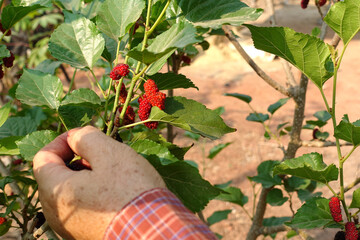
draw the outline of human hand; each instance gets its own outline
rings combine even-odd
[[[58,233],[67,240],[74,239],[78,240],[87,239],[93,240],[102,239],[107,227],[118,212],[130,201],[143,192],[158,187],[165,188],[165,184],[159,175],[149,162],[126,145],[116,141],[95,128],[89,126],[87,127],[74,129],[61,135],[38,152],[34,158],[34,174],[39,186],[39,196],[46,219],[51,227]],[[91,164],[91,170],[74,171],[65,166],[65,161],[69,161],[74,157],[74,153],[80,156]]]

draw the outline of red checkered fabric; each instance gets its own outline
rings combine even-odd
[[[126,205],[115,217],[109,226],[104,236],[104,240],[141,240],[139,239],[148,240],[205,240],[209,239],[214,240],[218,238],[210,231],[207,225],[201,221],[180,202],[178,198],[167,189],[156,188],[143,193]]]

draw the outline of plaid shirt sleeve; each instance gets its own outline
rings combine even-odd
[[[108,227],[105,233],[104,240],[164,240],[217,240],[216,236],[211,232],[207,225],[201,221],[181,203],[177,197],[167,189],[156,188],[141,194],[130,202],[117,214]]]

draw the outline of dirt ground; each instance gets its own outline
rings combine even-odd
[[[256,75],[226,39],[221,37],[212,40],[210,49],[198,57],[190,67],[184,67],[181,72],[193,81],[200,89],[175,90],[175,94],[194,99],[205,104],[208,108],[213,109],[222,106],[226,109],[222,116],[228,125],[237,129],[235,133],[228,134],[221,139],[212,142],[208,141],[205,147],[206,155],[210,148],[220,143],[232,142],[232,144],[211,161],[207,160],[207,166],[205,176],[211,183],[217,184],[232,181],[232,185],[240,188],[249,198],[249,202],[245,206],[246,210],[252,213],[252,189],[246,177],[257,175],[256,168],[264,160],[280,160],[283,156],[275,141],[268,141],[263,137],[264,131],[259,123],[250,122],[245,120],[250,111],[246,104],[234,98],[222,96],[226,93],[239,93],[251,95],[253,99],[251,103],[256,111],[265,113],[268,106],[284,96],[272,88]],[[357,107],[360,102],[360,96],[357,89],[360,70],[357,59],[360,48],[358,35],[350,44],[344,58],[339,75],[337,101],[337,122],[345,113],[349,114],[350,120],[354,121],[360,118],[360,113]],[[310,34],[314,27],[321,27],[321,19],[315,6],[311,5],[304,11],[300,6],[300,0],[275,3],[276,25],[290,27],[297,31]],[[205,217],[209,217],[214,211],[228,209],[232,210],[228,220],[211,226],[212,230],[222,235],[224,240],[241,240],[246,238],[246,234],[251,224],[250,220],[240,207],[214,200],[208,206],[204,211]],[[254,56],[259,55],[253,59],[264,71],[274,79],[284,84],[287,82],[284,70],[280,59],[271,60],[271,56],[254,51],[250,37],[246,29],[240,28],[238,34],[245,50]],[[313,114],[320,110],[326,110],[319,91],[315,85],[310,81],[306,101],[306,120],[314,119]],[[294,103],[290,101],[276,113],[271,123],[271,128],[275,129],[279,123],[292,122]],[[359,165],[357,161],[360,155],[357,150],[345,165],[345,185],[353,181],[358,175]],[[297,156],[314,151],[322,153],[327,164],[337,163],[337,156],[335,147],[321,148],[303,148],[298,151]],[[290,205],[286,203],[280,207],[267,207],[266,217],[279,216],[291,216]],[[337,230],[312,230],[306,232],[315,239],[322,240],[333,239]],[[186,159],[193,160],[202,166],[202,153],[204,145],[197,144],[186,154]],[[185,146],[194,142],[179,133],[175,143]],[[264,12],[263,16],[256,22],[257,25],[270,26],[268,12]],[[325,93],[329,100],[332,95],[332,83],[330,79],[325,86]],[[303,140],[312,140],[312,131],[304,130],[301,136]],[[334,33],[328,27],[325,41],[329,43]],[[320,190],[328,197],[332,196],[330,192],[325,188]],[[299,79],[300,74],[297,70],[293,69],[294,76]],[[297,209],[301,206],[301,202],[295,202],[293,208]],[[329,124],[324,129],[329,131],[331,137],[333,133]],[[351,194],[347,193],[347,203],[351,203]],[[258,1],[259,7],[266,8],[262,1]],[[279,234],[276,239],[283,239],[285,234]],[[346,153],[351,149],[344,147],[342,151]],[[283,144],[287,144],[288,138],[283,138]],[[334,183],[334,188],[338,191],[338,186]],[[341,43],[338,48],[343,49]],[[301,239],[299,236],[292,239]]]

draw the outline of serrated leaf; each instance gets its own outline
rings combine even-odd
[[[183,89],[191,88],[195,88],[199,90],[192,81],[185,76],[186,75],[171,73],[173,72],[170,72],[166,73],[157,73],[149,77],[153,80],[154,80],[157,85],[159,90],[166,90],[180,88],[185,88]]]
[[[242,206],[244,206],[248,201],[248,197],[242,193],[242,192],[239,188],[228,186],[224,188],[221,189],[227,193],[222,193],[215,198],[218,200],[234,203]],[[216,185],[219,187],[220,187],[220,185]]]
[[[146,139],[143,140],[139,140],[134,142],[129,146],[131,147],[138,153],[146,156],[147,155],[156,155],[159,159],[160,160],[162,165],[165,165],[173,163],[179,160],[170,152],[168,148],[156,142]]]
[[[40,126],[42,121],[47,119],[47,117],[45,113],[44,112],[41,107],[35,107],[37,106],[33,107],[32,108],[25,111],[25,116],[27,116],[31,118],[36,124],[38,126]]]
[[[359,145],[360,143],[360,126],[357,122],[351,123],[350,122],[348,116],[349,115],[344,115],[344,116],[341,122],[335,127],[334,134],[335,137],[346,141],[351,143],[355,146]]]
[[[237,0],[204,0],[200,1],[196,0],[176,0],[173,4],[179,6],[182,11],[181,17],[183,15],[186,19],[193,23],[194,25],[202,27],[207,27],[215,29],[220,28],[224,24],[228,24],[236,26],[240,26],[242,24],[247,21],[254,21],[262,14],[263,10],[251,8],[242,2]],[[175,17],[179,15],[179,11],[175,10],[172,17]],[[178,7],[174,6],[176,7],[171,7],[171,9],[175,9]]]
[[[327,183],[338,179],[338,168],[333,164],[327,166],[323,161],[322,155],[318,153],[314,152],[314,153],[305,154],[297,158],[290,159],[286,160],[274,168],[274,174],[287,174],[303,178],[312,180],[323,183]]]
[[[19,21],[28,14],[38,9],[44,8],[45,7],[39,4],[35,4],[37,5],[25,6],[18,6],[8,5],[3,8],[1,15],[1,22],[4,29],[10,29],[13,25]]]
[[[103,37],[105,41],[105,47],[103,52],[102,55],[109,63],[113,63],[116,57],[117,47],[117,41],[116,41],[113,39],[104,34],[103,33]],[[126,41],[125,43],[123,40],[122,40],[120,44],[119,51],[120,51],[124,50]]]
[[[90,122],[93,116],[96,112],[93,108],[86,107],[82,106],[70,105],[63,105],[65,106],[60,106],[58,111],[60,115],[63,119],[67,127],[68,128],[72,128],[81,127],[85,125],[89,122]]]
[[[34,69],[36,70],[53,75],[54,75],[57,68],[60,67],[61,63],[60,61],[56,61],[49,59],[47,59],[43,61]]]
[[[70,65],[75,68],[84,68],[86,67],[91,69],[100,57],[104,49],[105,41],[101,34],[98,31],[94,23],[84,17],[79,17],[73,21],[62,24],[53,32],[49,41],[49,50],[52,55],[59,60]]]
[[[191,129],[190,125],[185,121],[181,119],[177,116],[170,115],[165,112],[161,110],[157,107],[152,107],[150,114],[147,120],[148,121],[155,121],[164,122],[183,129],[188,130],[190,131]]]
[[[10,57],[10,51],[8,50],[6,45],[2,44],[0,46],[0,59],[7,57]]]
[[[236,131],[236,129],[231,128],[226,125],[223,120],[218,114],[211,110],[207,108],[202,104],[193,100],[187,99],[183,97],[167,97],[165,103],[165,112],[173,117],[177,117],[178,121],[184,122],[190,126],[190,131],[211,139],[215,139],[219,138],[225,134]]]
[[[349,207],[350,208],[360,208],[360,189],[356,189],[353,193],[352,197],[352,201]]]
[[[20,153],[18,146],[16,145],[16,141],[17,141],[23,138],[22,136],[9,136],[11,137],[7,137],[0,140],[0,155],[19,155]]]
[[[256,48],[276,55],[283,58],[291,63],[300,70],[308,77],[312,80],[317,87],[321,88],[326,81],[334,75],[334,69],[329,48],[324,42],[317,38],[306,34],[296,32],[290,28],[278,27],[257,27],[250,25],[246,25],[251,32],[253,41]]]
[[[6,138],[12,136],[24,136],[28,134],[29,133],[36,131],[37,127],[36,123],[29,117],[10,117],[0,128],[0,139]]]
[[[44,130],[40,131],[37,131],[30,134],[23,138],[22,140],[17,142],[17,146],[19,147],[20,151],[20,153],[26,161],[32,161],[34,156],[38,151],[57,137],[58,135],[57,133],[50,130]]]
[[[325,111],[320,111],[316,112],[313,116],[315,116],[319,121],[326,122],[330,119],[331,119],[331,116],[329,112]]]
[[[280,206],[284,204],[289,198],[288,197],[284,197],[282,191],[279,189],[273,188],[268,194],[266,200],[266,202],[272,206]]]
[[[324,198],[312,198],[305,203],[297,212],[291,222],[285,224],[293,228],[306,229],[320,228],[333,221],[333,219],[330,213],[329,204],[329,200]]]
[[[309,185],[311,182],[311,180],[307,179],[300,178],[295,176],[290,176],[292,177],[286,178],[284,180],[284,184],[286,191],[291,192],[302,189],[306,189]]]
[[[31,106],[47,106],[52,109],[56,109],[59,107],[61,95],[63,90],[63,86],[59,78],[50,74],[46,74],[40,71],[28,69],[24,69],[24,73],[22,75],[19,80],[19,84],[16,90],[16,98],[22,102]]]
[[[70,105],[82,106],[87,107],[93,108],[95,109],[101,106],[101,100],[99,96],[92,90],[87,88],[82,88],[74,90],[65,97],[61,102],[61,106]]]
[[[332,6],[327,14],[324,19],[324,20],[341,38],[343,40],[345,45],[353,38],[360,29],[360,6],[358,0],[346,0],[341,2],[338,2]]]
[[[177,49],[173,49],[163,56],[158,60],[151,64],[149,68],[147,69],[146,74],[151,75],[153,75],[159,72],[162,68],[167,62],[167,60],[176,50]]]
[[[232,210],[228,209],[228,210],[215,211],[211,216],[207,218],[208,227],[209,226],[210,226],[223,220],[227,219],[229,214],[230,214]]]
[[[260,122],[260,123],[264,122],[269,119],[269,115],[268,114],[256,113],[250,113],[246,118],[246,120],[256,122]]]
[[[224,149],[232,143],[230,142],[227,143],[219,144],[214,147],[210,149],[209,156],[208,154],[207,158],[212,159],[219,153]]]
[[[11,108],[11,102],[9,102],[7,103],[0,108],[0,127],[5,123],[9,116],[9,115]]]
[[[179,161],[166,165],[162,165],[160,159],[153,155],[147,158],[151,164],[152,164],[162,177],[168,189],[174,193],[183,203],[187,208],[194,212],[198,212],[202,210],[207,204],[210,200],[214,198],[220,194],[220,190],[211,185],[209,182],[203,179],[196,168],[183,161]]]
[[[127,53],[128,56],[137,60],[145,64],[150,64],[158,60],[169,52],[177,48],[182,48],[190,44],[192,44],[202,41],[196,37],[196,31],[195,27],[191,24],[186,22],[181,22],[174,25],[169,29],[156,37],[152,42],[148,48],[143,51],[139,49],[133,49]]]
[[[231,96],[243,101],[247,103],[250,103],[252,101],[252,97],[244,94],[232,93],[227,93],[223,95],[227,96]]]
[[[260,183],[261,183],[264,188],[268,188],[273,186],[276,185],[280,185],[281,183],[281,178],[273,173],[274,168],[280,164],[280,163],[281,162],[277,161],[268,160],[261,163],[257,168],[258,175],[253,177],[249,177],[249,179],[255,182]]]
[[[101,5],[99,10],[98,10],[96,23],[99,29],[108,36],[117,41],[121,38],[128,32],[130,28],[140,17],[142,12],[145,7],[145,2],[142,0],[105,0]]]
[[[269,113],[273,114],[281,107],[287,103],[290,98],[283,98],[279,100],[275,103],[270,105],[267,110]]]

